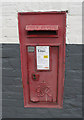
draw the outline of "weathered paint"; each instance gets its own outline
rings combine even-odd
[[[21,54],[21,62],[22,78],[24,87],[23,91],[24,95],[24,106],[27,107],[44,107],[61,108],[63,104],[63,98],[64,80],[65,62],[65,49],[66,31],[66,12],[28,12],[24,13],[18,13],[18,17],[19,23],[18,21],[19,29],[20,48]],[[36,47],[39,46],[49,46],[50,56],[50,66],[51,66],[49,70],[45,69],[41,70],[42,69],[38,70],[37,69],[36,65],[37,66]],[[50,91],[52,91],[42,97],[38,98],[38,97],[36,94],[36,90],[40,84],[43,84],[47,87],[42,87],[41,85],[42,89],[46,89],[42,91],[46,91],[47,88]],[[33,32],[30,37],[26,37],[28,36],[24,28],[27,26],[28,27],[29,25],[29,28],[25,29],[29,31],[33,30],[36,31],[36,33],[40,30],[43,32],[44,30],[44,35],[42,32],[39,37],[39,34],[35,34],[34,36]],[[39,81],[35,82],[36,81],[33,81],[31,76],[33,73],[34,71],[35,75],[37,72],[39,75]],[[51,30],[50,32],[52,33],[53,29],[54,31],[58,31],[59,35],[58,33],[56,38],[56,35],[50,34],[47,33],[47,37],[45,33],[49,30]],[[26,47],[31,46],[35,48],[35,50],[32,54],[31,52],[26,52],[28,51]],[[33,102],[33,98],[34,100],[35,104],[31,102],[31,98]],[[39,101],[40,102],[35,102],[35,100],[38,101],[39,98]],[[49,97],[47,99],[46,96],[46,95]],[[27,80],[28,82],[30,84],[27,84]],[[45,99],[45,97],[47,100],[47,103]],[[59,25],[59,30],[58,28]],[[53,75],[53,80],[52,78]],[[51,86],[50,88],[48,87]],[[46,78],[47,76],[47,80]]]

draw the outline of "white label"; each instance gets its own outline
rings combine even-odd
[[[37,60],[37,69],[40,70],[49,70],[49,46],[36,46],[36,50]]]

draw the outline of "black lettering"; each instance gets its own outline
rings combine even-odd
[[[38,48],[38,52],[46,52],[43,50],[39,50]]]

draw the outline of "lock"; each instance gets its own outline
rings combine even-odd
[[[32,74],[32,78],[34,81],[38,81],[39,79],[39,74],[38,73],[34,73]]]

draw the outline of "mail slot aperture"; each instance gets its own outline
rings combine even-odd
[[[58,37],[58,25],[26,25],[26,29],[25,29],[27,32],[27,37]]]

